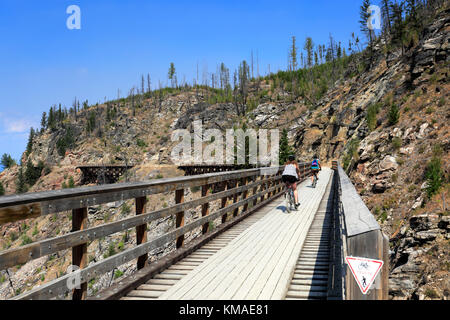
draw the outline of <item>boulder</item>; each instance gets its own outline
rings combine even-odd
[[[438,229],[432,229],[434,230],[429,230],[417,232],[414,236],[414,239],[421,242],[426,242],[435,240],[438,235],[440,234],[440,230]]]
[[[379,172],[382,172],[390,170],[396,170],[398,167],[399,166],[395,158],[395,157],[390,156],[386,156],[379,164]]]
[[[417,216],[411,217],[409,222],[411,229],[417,232],[434,229],[438,228],[438,224],[440,220],[438,215],[424,214],[423,215],[419,215]]]

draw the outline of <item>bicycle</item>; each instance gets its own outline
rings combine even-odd
[[[316,188],[317,182],[317,175],[315,174],[313,174],[313,180],[312,187],[315,188]]]
[[[295,199],[294,192],[291,186],[287,184],[285,185],[286,189],[285,193],[286,205],[286,209],[289,214],[291,212],[291,208],[294,207],[295,209]]]

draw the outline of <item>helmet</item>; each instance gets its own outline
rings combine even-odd
[[[295,160],[295,156],[293,155],[289,155],[288,158],[289,161],[294,161]]]

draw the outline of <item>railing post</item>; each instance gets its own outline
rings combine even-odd
[[[143,244],[143,243],[147,242],[147,224],[143,224],[136,227],[136,235],[137,245]],[[135,199],[136,215],[139,215],[145,213],[146,205],[147,201],[147,197],[140,197]],[[148,254],[144,254],[144,255],[138,257],[137,262],[137,269],[139,270],[143,268],[144,268],[148,258]]]
[[[240,197],[240,193],[235,193],[233,196],[233,203],[236,203],[238,200],[239,195]],[[233,211],[233,217],[236,217],[238,215],[239,211],[239,207]],[[239,186],[239,180],[236,179],[234,183],[233,182],[233,187],[236,188]],[[242,185],[242,179],[241,181],[241,187]]]
[[[243,180],[242,185],[245,186],[248,184],[248,180],[249,178],[247,177],[245,178],[243,178]],[[247,199],[248,195],[248,190],[245,190],[243,193],[243,200]],[[243,207],[243,211],[241,212],[246,212],[248,209],[248,203],[246,203]]]
[[[72,209],[72,232],[87,229],[88,218],[87,217],[87,207],[77,209]],[[87,242],[72,248],[72,265],[77,266],[81,269],[85,268],[87,265]],[[73,300],[85,300],[87,297],[87,282],[85,282],[80,284],[80,289],[74,289],[72,297]]]
[[[181,212],[176,213],[176,228],[178,228],[184,226],[184,211],[179,211]],[[176,190],[175,195],[175,202],[176,204],[183,203],[184,201],[184,189],[179,189],[181,190]],[[184,235],[181,235],[177,238],[176,243],[176,247],[177,249],[183,246],[184,239]]]
[[[263,183],[262,183],[259,191],[262,192],[267,189],[267,180],[264,178],[267,177],[262,175],[261,178],[263,181]],[[260,202],[263,202],[265,197],[263,194],[260,198]]]
[[[259,187],[257,186],[253,188],[253,194],[252,194],[253,196],[256,195]],[[254,182],[257,182],[259,177],[260,180],[262,176],[255,176],[254,178]],[[258,201],[258,200],[256,197],[255,200],[253,202],[253,206],[256,206]]]
[[[225,197],[221,199],[221,208],[225,208],[227,206],[228,198],[229,197]],[[222,215],[222,223],[225,223],[227,220],[228,213],[224,213],[226,214]],[[228,181],[225,181],[223,187],[222,186],[221,191],[225,191],[228,187]]]
[[[211,192],[210,193],[211,186],[209,185],[203,185],[201,191],[201,196],[204,197],[208,196]],[[206,203],[202,205],[202,217],[205,216],[209,215],[209,203]],[[209,230],[209,223],[205,223],[202,227],[202,234],[204,234],[208,232]]]

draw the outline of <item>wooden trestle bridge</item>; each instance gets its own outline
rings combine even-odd
[[[299,210],[288,213],[285,209],[284,186],[281,180],[282,166],[269,174],[259,168],[212,173],[140,182],[122,183],[0,197],[0,225],[46,215],[72,211],[72,229],[69,233],[0,252],[0,271],[68,248],[72,250],[72,263],[79,269],[17,295],[12,299],[111,299],[134,300],[173,299],[212,299],[223,300],[240,299],[387,299],[388,243],[379,226],[357,193],[344,171],[335,161],[332,168],[325,168],[320,172],[317,187],[311,188],[309,165],[301,164],[301,181],[298,186],[300,202]],[[136,245],[99,261],[88,262],[88,246],[91,241],[132,228],[136,229]],[[136,215],[90,228],[87,218],[88,207],[126,199],[135,199]],[[345,262],[347,255],[385,260],[383,268],[367,294],[361,293]],[[102,291],[88,297],[87,282],[131,261],[135,261],[137,271]],[[147,239],[148,223],[173,215],[177,224],[165,234]],[[148,195],[173,192],[175,205],[152,211],[146,209]],[[149,264],[149,252],[174,242],[176,250]],[[200,186],[202,196],[190,201],[184,201],[185,189]],[[197,207],[200,215],[192,221],[185,224],[185,211]],[[68,282],[76,276],[82,285],[76,289],[69,288]],[[201,235],[187,242],[185,238],[186,233],[198,230]],[[220,201],[220,207],[213,211],[212,201]],[[213,221],[220,222],[211,230]],[[211,187],[221,185],[219,190]]]

